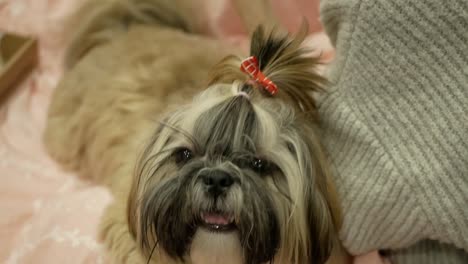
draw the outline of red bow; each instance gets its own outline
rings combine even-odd
[[[246,73],[254,80],[261,85],[268,91],[270,95],[274,96],[278,91],[278,87],[267,77],[260,71],[260,69],[257,58],[253,56],[251,56],[242,61],[241,66],[240,68],[242,72]]]

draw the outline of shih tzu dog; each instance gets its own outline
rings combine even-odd
[[[286,264],[325,263],[336,244],[340,219],[339,206],[330,176],[329,167],[315,128],[317,120],[316,107],[311,93],[321,90],[326,80],[313,71],[318,63],[300,44],[307,33],[306,29],[293,37],[259,27],[252,35],[250,56],[243,60],[237,55],[225,56],[238,52],[222,43],[199,34],[203,28],[188,0],[104,0],[88,2],[72,22],[74,34],[67,60],[70,69],[55,92],[50,108],[45,140],[49,153],[66,167],[109,187],[115,198],[103,216],[99,232],[114,263],[192,263],[197,264],[226,263],[249,264],[272,263]]]

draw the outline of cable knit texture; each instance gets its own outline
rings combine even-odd
[[[391,252],[388,256],[392,264],[464,264],[468,263],[467,254],[461,249],[456,248],[448,244],[440,243],[436,241],[429,240],[425,240],[409,248],[399,250],[395,252]]]
[[[412,256],[410,246],[414,245],[414,252],[419,252],[429,244],[434,254],[457,255],[467,263],[468,249],[468,0],[427,0],[421,1],[399,0],[322,0],[321,7],[322,22],[337,51],[337,58],[329,73],[331,84],[330,92],[320,101],[320,113],[323,121],[324,141],[335,167],[336,180],[344,211],[344,223],[341,237],[346,248],[353,254],[361,254],[376,249],[403,249],[399,263]],[[428,238],[439,242],[422,241]],[[431,263],[423,261],[407,263]],[[445,250],[451,247],[455,250]]]

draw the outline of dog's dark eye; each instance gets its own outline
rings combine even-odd
[[[176,150],[174,154],[176,164],[183,164],[187,162],[193,158],[193,154],[192,151],[186,148],[181,148],[177,150]]]
[[[251,162],[251,168],[256,172],[260,174],[265,174],[271,171],[271,166],[269,162],[263,159],[257,158],[253,158]]]

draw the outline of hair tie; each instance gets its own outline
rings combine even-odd
[[[242,61],[241,66],[240,68],[242,72],[247,73],[252,79],[263,87],[270,95],[274,96],[278,91],[278,87],[267,77],[260,71],[260,69],[257,58],[254,56],[250,56]]]

